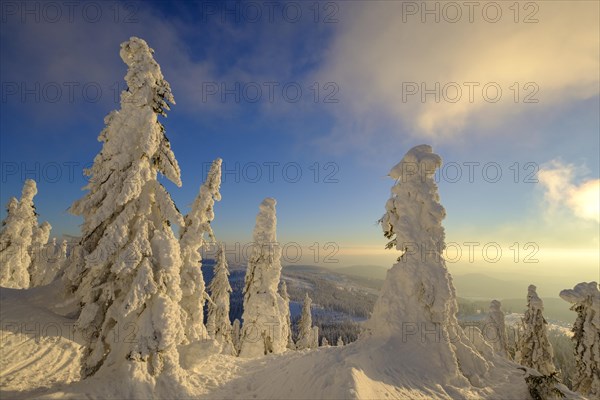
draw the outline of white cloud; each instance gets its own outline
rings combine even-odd
[[[541,168],[538,175],[540,183],[545,190],[545,199],[549,206],[550,211],[556,211],[562,208],[567,208],[578,218],[600,222],[600,179],[591,179],[576,183],[577,176],[581,174],[581,168],[578,168],[571,164],[565,164],[557,160],[553,160],[545,167]]]
[[[468,9],[462,6],[462,16],[457,23],[445,22],[454,16],[449,9],[444,15],[445,2],[346,2],[342,4],[339,26],[324,66],[319,72],[319,80],[335,79],[340,88],[339,131],[348,133],[358,124],[365,134],[389,128],[444,141],[455,138],[470,128],[494,127],[515,115],[592,97],[598,95],[599,45],[598,2],[530,2],[540,9],[524,9],[524,3],[520,3],[519,23],[514,22],[513,2],[500,2],[502,15],[500,22],[492,23],[485,20],[482,11],[486,3],[481,1],[473,13],[473,23],[469,22]],[[435,23],[431,14],[423,24],[421,14],[407,15],[407,3],[418,8],[439,6],[441,22]],[[421,100],[422,84],[428,89],[434,89],[437,82],[440,86],[440,101],[436,102],[432,94]],[[539,23],[523,23],[523,19],[533,12]],[[492,103],[495,87],[500,87],[502,95],[498,102]],[[487,101],[482,92],[482,87],[489,82]],[[523,104],[527,95],[540,102]],[[416,89],[411,83],[417,83],[418,93],[410,96],[407,91]],[[463,95],[454,103],[457,85]],[[519,92],[515,103],[516,89],[514,82],[518,82]],[[474,88],[474,97],[469,99],[470,87]],[[474,86],[465,82],[475,82],[480,86]],[[486,18],[494,15],[489,9]]]

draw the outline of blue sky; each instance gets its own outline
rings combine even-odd
[[[222,201],[216,206],[215,233],[228,242],[249,240],[260,200],[270,195],[278,200],[279,236],[283,242],[297,242],[303,247],[331,242],[339,244],[339,265],[366,264],[388,265],[396,256],[379,250],[385,242],[375,221],[381,216],[392,182],[386,175],[411,146],[429,142],[448,164],[439,182],[441,200],[447,211],[447,240],[459,242],[538,243],[552,269],[560,269],[549,254],[592,253],[582,262],[584,274],[597,274],[598,218],[597,200],[599,168],[598,5],[593,2],[539,2],[535,23],[523,23],[525,9],[517,18],[504,8],[502,20],[492,24],[476,11],[473,21],[446,22],[448,15],[441,13],[439,22],[408,13],[401,2],[280,2],[271,10],[262,2],[228,2],[226,13],[222,2],[144,2],[81,2],[72,11],[59,4],[60,17],[45,2],[34,2],[27,11],[18,1],[2,9],[1,44],[2,105],[0,147],[2,164],[1,201],[6,204],[10,196],[18,196],[25,176],[38,180],[37,207],[41,218],[53,224],[53,235],[78,234],[79,219],[67,213],[69,205],[83,194],[81,171],[101,148],[96,139],[103,126],[103,117],[118,106],[115,97],[124,87],[125,66],[118,56],[119,44],[134,35],[144,38],[152,48],[177,102],[163,122],[182,170],[183,188],[165,183],[183,213],[192,202],[210,163],[216,156],[224,159],[224,168],[235,171],[224,176]],[[502,89],[502,100],[494,103],[482,98],[480,88],[491,82]],[[436,102],[435,95],[407,95],[408,88],[433,88],[439,82],[442,101]],[[466,82],[478,82],[474,100],[468,102]],[[524,183],[528,171],[536,178],[545,170],[539,183]],[[452,103],[456,83],[463,94],[459,102]],[[468,180],[468,163],[474,166],[473,183]],[[503,177],[492,183],[498,166]],[[502,265],[523,272],[523,265]],[[458,164],[463,177],[454,177]],[[524,103],[527,95],[538,102]],[[515,184],[515,167],[521,171]]]

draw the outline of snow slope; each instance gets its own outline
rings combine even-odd
[[[189,385],[195,398],[210,400],[239,398],[250,399],[394,399],[470,398],[509,399],[528,399],[527,389],[523,379],[525,372],[516,364],[494,356],[489,360],[493,365],[482,388],[443,384],[435,363],[414,346],[398,341],[369,338],[341,347],[328,347],[302,351],[290,351],[258,358],[241,358],[213,353],[212,342],[200,342],[193,345],[180,347],[181,365],[189,373]],[[80,358],[83,353],[82,340],[69,332],[76,319],[68,317],[75,309],[75,305],[61,297],[60,281],[52,285],[24,290],[1,288],[0,335],[0,399],[53,398],[91,399],[148,398],[147,393],[132,390],[129,384],[116,377],[111,380],[90,378],[79,383]],[[37,323],[41,327],[37,329],[31,328]]]

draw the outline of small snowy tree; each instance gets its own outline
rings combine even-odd
[[[51,226],[48,222],[44,222],[38,227],[34,226],[32,231],[31,258],[31,263],[29,269],[31,280],[31,286],[38,286],[43,284],[46,275],[53,273],[48,269],[53,270],[56,266],[54,263],[53,255],[55,251],[54,246],[48,244],[51,230]]]
[[[32,261],[31,276],[32,281],[31,282],[32,286],[37,286],[46,285],[50,283],[59,275],[67,260],[67,241],[63,240],[59,245],[57,242],[55,237],[50,242],[43,246],[36,259]]]
[[[314,338],[313,340],[312,322],[311,310],[312,300],[306,292],[303,305],[301,317],[298,323],[298,338],[296,344],[296,346],[299,350],[312,348],[313,346]]]
[[[326,337],[323,337],[321,341],[321,346],[324,347],[329,347],[330,345]]]
[[[15,198],[11,198],[7,206],[7,215],[2,224],[2,229],[0,233],[0,286],[22,289],[30,287],[30,271],[32,260],[32,253],[39,252],[38,241],[44,240],[39,230],[49,229],[49,224],[45,223],[42,227],[38,227],[37,216],[33,200],[37,192],[37,186],[35,180],[27,179],[23,186],[21,198],[18,202]]]
[[[547,336],[547,323],[543,315],[543,301],[538,297],[535,286],[531,284],[528,288],[528,297],[527,308],[522,321],[524,331],[520,339],[519,347],[520,353],[520,364],[537,370],[543,375],[549,375],[556,371],[553,362],[553,351]]]
[[[284,301],[283,311],[284,315],[284,319],[286,320],[286,326],[284,326],[284,333],[287,333],[287,348],[293,351],[296,347],[292,337],[291,320],[291,315],[289,305],[290,300],[289,295],[287,290],[287,286],[286,282],[282,280],[280,287],[280,294]]]
[[[201,185],[199,193],[194,202],[190,211],[185,218],[185,225],[181,230],[180,239],[182,264],[181,275],[181,283],[182,295],[181,306],[184,312],[184,331],[187,343],[203,339],[207,336],[207,331],[203,323],[204,311],[204,305],[207,298],[204,281],[201,269],[201,249],[204,243],[204,237],[206,233],[211,241],[216,241],[210,224],[214,217],[214,202],[220,200],[221,196],[219,192],[221,180],[221,159],[216,159],[212,164],[205,182]]]
[[[105,119],[106,126],[98,138],[104,144],[88,173],[91,177],[85,196],[73,204],[72,213],[84,216],[82,246],[87,254],[82,259],[78,290],[83,306],[77,326],[89,340],[82,361],[82,376],[87,377],[100,371],[116,373],[119,378],[146,385],[157,385],[164,381],[172,391],[174,384],[184,388],[184,376],[179,364],[177,345],[183,341],[183,328],[181,323],[180,248],[170,223],[184,225],[184,220],[166,190],[157,180],[159,172],[179,186],[181,185],[179,168],[157,115],[165,115],[169,103],[174,103],[169,84],[164,79],[159,66],[153,58],[153,52],[144,40],[133,37],[121,45],[120,56],[128,67],[126,78],[127,89],[121,93],[121,109],[110,113]],[[113,340],[126,334],[130,334],[127,340]]]
[[[319,330],[318,326],[313,326],[312,329],[312,336],[311,334],[312,342],[310,348],[313,349],[315,349],[319,347]]]
[[[208,308],[208,318],[215,325],[211,333],[213,338],[217,340],[222,346],[222,350],[224,354],[234,354],[232,338],[232,327],[229,319],[230,303],[230,295],[232,291],[229,281],[229,272],[223,244],[220,244],[217,255],[214,276],[209,286],[211,297]]]
[[[241,325],[239,319],[235,319],[232,325],[232,340],[234,348],[235,354],[233,355],[235,355],[239,354],[241,342]]]
[[[283,353],[288,345],[288,337],[282,328],[287,325],[284,309],[286,307],[284,299],[279,295],[278,291],[281,275],[281,250],[277,242],[276,233],[276,222],[275,199],[267,198],[261,203],[257,217],[253,237],[252,253],[248,261],[248,266],[245,277],[243,322],[240,355],[242,357],[254,357],[272,353]]]
[[[341,336],[339,336],[337,341],[336,346],[344,346],[344,342]]]
[[[575,357],[576,369],[573,380],[573,389],[591,398],[598,398],[600,394],[600,293],[597,282],[583,282],[578,284],[572,289],[567,289],[560,292],[560,297],[566,301],[572,304],[571,309],[577,313],[577,317],[573,327],[573,340],[575,344]]]
[[[509,355],[507,349],[507,338],[504,315],[503,311],[501,309],[501,302],[497,300],[492,300],[490,306],[488,314],[485,320],[483,334],[485,339],[490,342],[495,353],[508,359]]]

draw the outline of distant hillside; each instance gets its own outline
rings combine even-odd
[[[526,295],[529,282],[522,280],[503,280],[495,278],[482,274],[472,273],[474,274],[457,275],[453,275],[453,280],[458,296],[466,298],[496,299],[517,298],[521,298]]]
[[[294,320],[298,318],[305,293],[309,293],[313,301],[313,320],[330,340],[335,340],[340,333],[346,342],[355,340],[359,331],[358,323],[369,316],[383,284],[387,269],[379,266],[355,266],[333,269],[310,265],[289,265],[282,268],[282,279],[286,281],[291,301],[292,316]],[[454,275],[453,280],[457,291],[460,319],[480,319],[487,313],[491,299],[498,299],[502,301],[502,307],[505,313],[522,313],[526,306],[527,281],[496,279],[483,274]],[[230,320],[240,319],[243,311],[243,292],[245,272],[245,266],[237,265],[231,268],[230,280],[233,291],[231,298]],[[569,304],[561,299],[543,297],[545,308],[546,319],[573,323],[576,314],[569,310]],[[214,260],[203,260],[203,273],[207,286],[213,276]]]
[[[388,268],[380,266],[372,265],[356,265],[352,266],[339,268],[334,269],[335,272],[342,274],[362,277],[370,279],[376,279],[383,280],[385,279]]]

